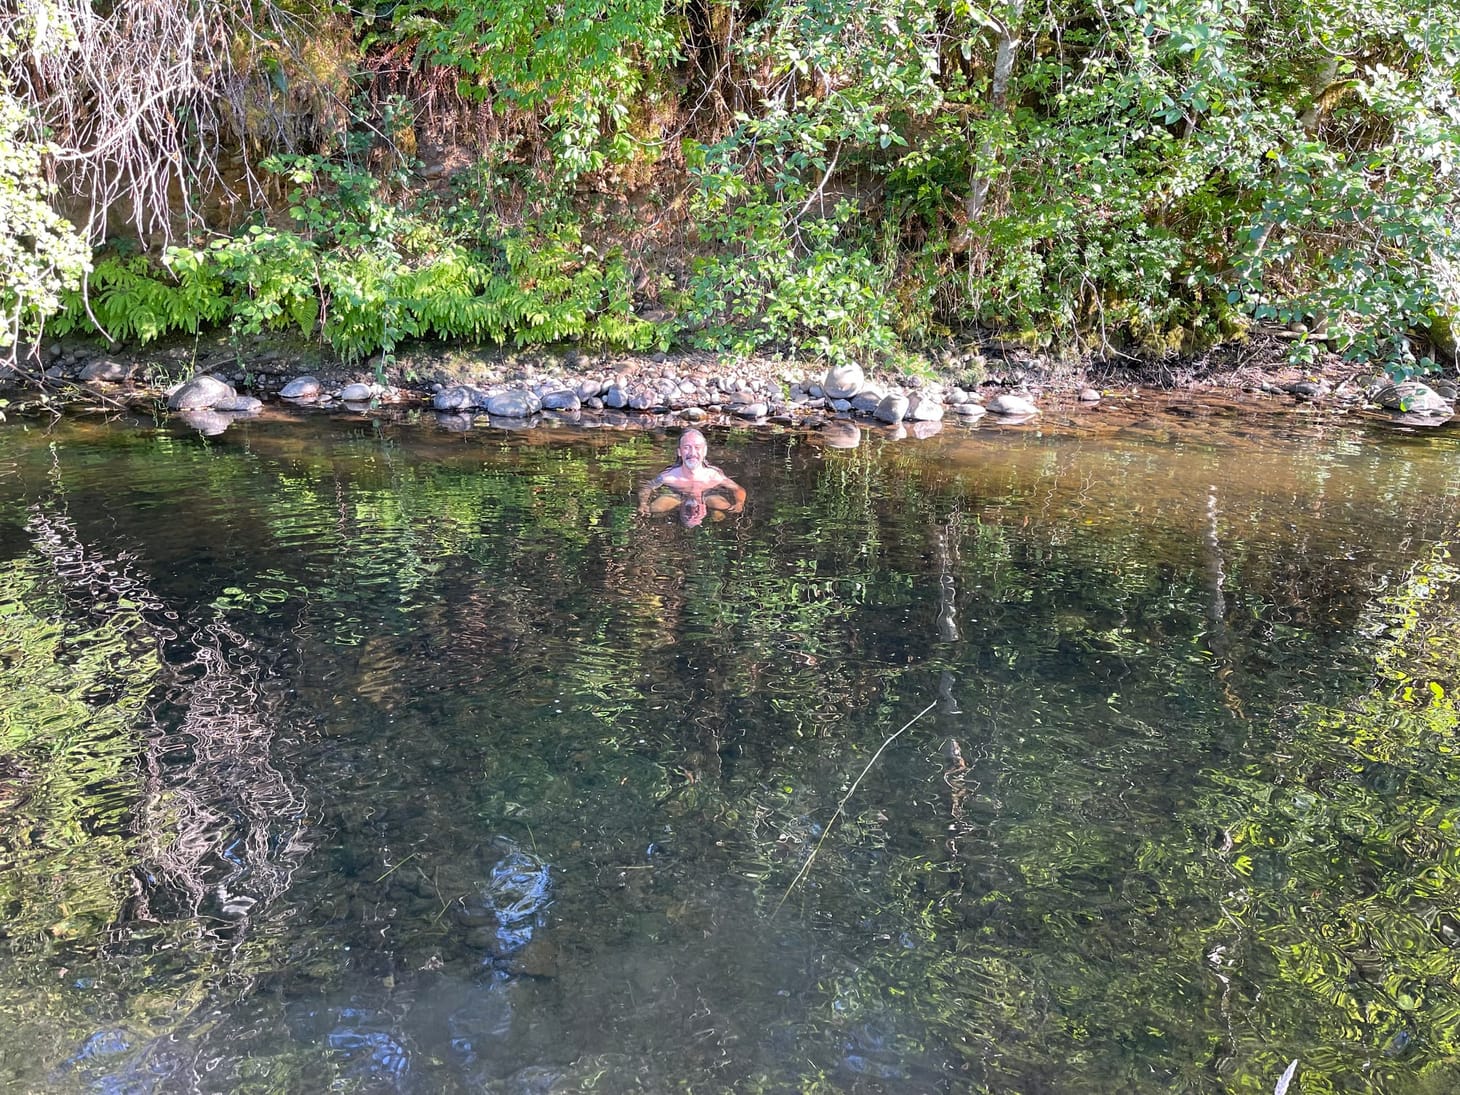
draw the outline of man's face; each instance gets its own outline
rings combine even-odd
[[[681,464],[688,470],[693,471],[704,465],[705,458],[707,451],[707,444],[702,437],[690,435],[682,438],[678,448],[678,452]]]

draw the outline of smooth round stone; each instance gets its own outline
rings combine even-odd
[[[820,436],[829,447],[840,449],[855,449],[860,443],[862,430],[853,423],[848,421],[829,421],[822,431]]]
[[[1091,388],[1085,388],[1080,391],[1078,398],[1081,403],[1097,403],[1101,401],[1102,397],[1098,390]]]
[[[1427,385],[1444,400],[1453,403],[1460,399],[1460,388],[1455,381],[1444,378],[1432,378],[1427,381]]]
[[[948,393],[946,399],[949,404],[956,407],[968,403],[972,398],[968,392],[963,389],[958,387],[953,387]]]
[[[865,374],[861,366],[854,363],[833,366],[827,370],[821,385],[826,394],[833,398],[852,398],[862,391],[866,382]]]
[[[986,410],[997,415],[1026,417],[1038,413],[1038,409],[1033,402],[1024,397],[1008,394],[1000,394],[988,402]]]
[[[831,410],[840,413],[846,413],[852,410],[852,405],[851,401],[844,399],[832,399],[828,404]]]
[[[213,408],[220,401],[236,394],[230,385],[212,376],[202,375],[193,378],[174,390],[168,400],[168,406],[175,410],[197,410]]]
[[[602,383],[595,379],[585,379],[579,382],[575,390],[580,400],[586,401],[601,395],[604,389]]]
[[[436,393],[432,400],[434,410],[441,412],[454,412],[471,410],[478,405],[479,394],[473,388],[458,385],[446,388]]]
[[[762,401],[753,401],[738,404],[732,408],[733,414],[746,419],[757,419],[765,417],[769,410],[768,405]]]
[[[973,402],[956,405],[955,411],[961,419],[968,421],[976,420],[982,417],[987,413],[987,409],[981,404]]]
[[[236,393],[231,397],[226,397],[215,404],[214,409],[221,412],[228,412],[238,414],[252,414],[260,412],[263,406],[262,401],[255,397]]]
[[[287,399],[306,400],[318,399],[323,389],[320,381],[312,376],[301,376],[289,381],[280,391],[280,396]]]
[[[941,401],[926,395],[918,395],[911,400],[907,413],[907,417],[916,422],[940,422],[944,416],[944,408]]]
[[[486,408],[490,416],[514,419],[525,418],[538,412],[542,407],[541,401],[532,392],[522,389],[513,389],[492,395],[488,400]]]
[[[578,411],[581,407],[581,400],[575,392],[565,389],[560,389],[546,393],[541,398],[541,404],[544,410],[561,411]]]
[[[362,383],[352,383],[341,389],[338,394],[339,400],[347,402],[368,402],[374,394],[370,385]]]
[[[708,417],[708,412],[703,408],[696,406],[685,407],[681,413],[683,417],[691,421],[701,421]]]
[[[603,410],[605,405],[603,400],[597,396],[593,396],[583,400],[583,406],[587,409],[595,411]]]
[[[806,388],[806,392],[809,397],[813,399],[817,399],[830,398],[822,387],[816,384],[813,384]]]
[[[873,411],[873,416],[879,421],[892,425],[900,423],[907,414],[910,403],[908,397],[895,393],[884,396]]]
[[[850,401],[851,409],[859,413],[868,414],[875,414],[877,408],[886,394],[882,389],[874,384],[868,384],[863,390],[855,395]]]

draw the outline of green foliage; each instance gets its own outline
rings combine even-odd
[[[90,267],[90,251],[72,224],[54,210],[50,203],[54,193],[41,168],[45,148],[26,139],[27,109],[6,84],[0,91],[0,350],[12,353],[21,336],[36,334],[46,319],[62,308],[62,294],[79,286]],[[9,67],[32,43],[14,37],[18,25],[8,21],[0,30],[0,67]]]
[[[397,6],[392,15],[399,37],[417,39],[420,60],[458,72],[460,93],[472,100],[490,100],[499,108],[536,117],[549,133],[556,172],[563,184],[629,156],[634,144],[625,127],[631,110],[653,71],[675,55],[672,9],[654,0],[572,0],[555,5],[538,0],[451,3],[446,0],[412,0]]]
[[[629,271],[621,255],[600,256],[569,228],[538,233],[476,224],[472,240],[452,241],[423,213],[388,204],[368,175],[317,157],[277,157],[272,164],[297,184],[289,197],[296,231],[257,225],[199,248],[168,247],[160,270],[142,257],[104,259],[93,278],[91,304],[98,321],[112,336],[148,341],[166,333],[226,321],[237,334],[252,334],[291,327],[318,335],[346,360],[392,354],[405,338],[533,344],[571,340],[640,350],[663,342],[663,332],[633,314]],[[60,330],[84,329],[89,321],[81,295],[72,293]]]
[[[1455,113],[1460,10],[1417,12],[1396,0],[1372,6],[1281,4],[1258,10],[1239,0],[1139,0],[1111,8],[1073,2],[982,9],[957,3],[939,20],[924,2],[888,8],[785,0],[770,5],[739,43],[746,70],[756,74],[755,110],[740,113],[698,180],[712,232],[747,217],[757,224],[799,225],[836,178],[857,194],[857,223],[896,242],[883,283],[907,310],[949,326],[982,324],[1076,345],[1133,345],[1151,350],[1214,341],[1242,322],[1305,323],[1351,357],[1412,361],[1408,335],[1455,308],[1455,290],[1442,273],[1454,261],[1459,119]],[[736,294],[732,265],[704,268]],[[808,328],[823,329],[814,294],[805,311]],[[783,228],[791,250],[805,257],[812,249]]]

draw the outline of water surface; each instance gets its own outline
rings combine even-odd
[[[211,439],[150,422],[10,421],[0,433],[0,1082],[26,1091],[1270,1091],[1294,1058],[1304,1091],[1450,1091],[1460,1082],[1456,718],[1456,435],[1173,404],[1149,412],[1051,413],[1041,425],[945,431],[921,443],[870,432],[850,451],[803,434],[711,431],[712,457],[750,492],[745,514],[693,527],[636,513],[634,489],[673,458],[674,435],[568,428],[448,432],[429,417],[397,421],[264,418]]]

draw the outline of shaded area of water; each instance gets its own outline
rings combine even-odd
[[[703,1091],[1269,1091],[1295,1057],[1305,1090],[1450,1090],[1460,1077],[1454,668],[1460,647],[1449,546],[1459,517],[1451,436],[1404,437],[1318,420],[1281,429],[1182,413],[1092,427],[954,431],[915,445],[871,435],[850,451],[796,435],[711,434],[712,457],[749,490],[745,514],[693,527],[636,513],[635,487],[671,459],[671,437],[603,431],[445,432],[431,423],[245,422],[213,441],[144,425],[9,424],[0,438],[0,1076],[21,1089],[133,1091]]]

